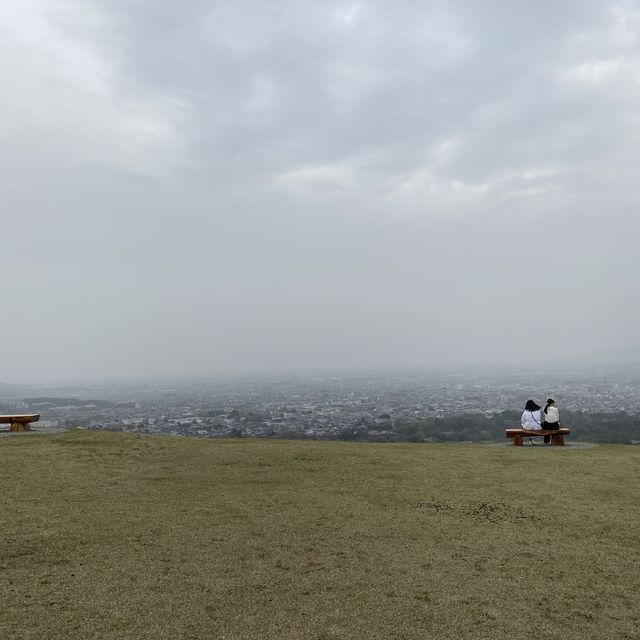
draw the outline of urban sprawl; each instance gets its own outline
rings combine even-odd
[[[41,428],[69,427],[210,437],[253,436],[337,438],[361,429],[373,436],[391,434],[398,423],[476,414],[489,417],[508,411],[521,410],[526,400],[532,398],[541,403],[554,396],[560,409],[590,413],[623,412],[632,416],[640,416],[640,371],[632,368],[616,371],[519,374],[473,374],[467,373],[294,376],[199,380],[168,383],[103,385],[47,388],[40,387],[18,388],[7,385],[0,387],[0,403],[4,411],[36,412],[41,414]]]

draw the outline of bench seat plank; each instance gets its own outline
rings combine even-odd
[[[551,435],[551,445],[564,446],[564,436],[570,434],[570,429],[562,426],[560,429],[546,430],[548,429],[536,430],[528,430],[520,428],[505,429],[505,434],[507,438],[513,438],[513,442],[515,446],[522,446],[523,442],[523,437],[538,437],[547,435]]]
[[[5,423],[21,422],[26,423],[38,421],[40,418],[40,414],[15,414],[13,415],[0,415],[0,423]]]
[[[520,434],[529,436],[552,434],[556,433],[560,433],[566,435],[570,434],[570,428],[563,428],[551,430],[541,429],[543,430],[527,430],[520,428],[513,428],[511,429],[505,429],[506,437],[511,437],[516,434]]]
[[[15,414],[11,415],[0,415],[0,424],[11,424],[10,431],[30,431],[29,424],[38,421],[40,418],[40,414]]]

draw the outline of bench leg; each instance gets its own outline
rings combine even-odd
[[[513,442],[514,446],[523,446],[523,442],[522,435],[520,434],[515,434],[513,437]]]
[[[11,423],[10,431],[13,432],[17,432],[30,431],[30,428],[28,423],[16,422],[12,422],[14,423]]]
[[[551,444],[555,446],[565,446],[564,437],[562,434],[556,434],[551,436]]]

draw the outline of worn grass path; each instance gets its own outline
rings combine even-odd
[[[80,431],[0,440],[0,466],[2,470],[0,572],[0,637],[13,640],[192,639],[521,639],[640,638],[640,493],[640,447],[608,446],[580,450],[536,447],[489,448],[476,445],[351,444],[336,442],[189,439]]]

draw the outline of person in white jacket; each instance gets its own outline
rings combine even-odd
[[[521,425],[524,430],[535,431],[542,430],[543,416],[540,406],[532,400],[528,400],[525,406],[525,409],[521,417]],[[533,439],[529,438],[530,442],[533,443]]]
[[[552,399],[548,399],[543,411],[544,424],[544,429],[551,430],[556,430],[560,428],[559,412],[555,405],[555,401]],[[551,435],[544,435],[544,443],[549,444],[551,440]]]

